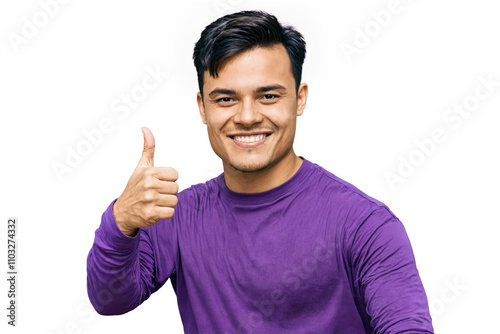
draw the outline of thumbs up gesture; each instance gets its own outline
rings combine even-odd
[[[113,209],[113,213],[118,226],[124,234],[131,236],[136,234],[138,228],[150,226],[162,219],[166,219],[171,218],[174,214],[174,208],[177,203],[177,198],[178,186],[176,182],[178,174],[175,169],[168,167],[154,167],[154,157],[155,143],[154,136],[148,128],[143,127],[142,130],[144,137],[144,147],[141,158],[128,183],[124,191],[114,204]]]

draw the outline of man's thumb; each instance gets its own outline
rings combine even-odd
[[[145,165],[149,167],[153,167],[154,165],[155,140],[153,135],[151,131],[146,127],[142,127],[142,131],[144,136],[144,147],[142,155],[139,164]]]

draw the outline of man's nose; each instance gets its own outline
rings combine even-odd
[[[241,102],[238,107],[237,113],[234,115],[233,119],[235,123],[238,123],[248,127],[256,123],[259,123],[263,121],[263,116],[258,108],[262,106],[260,106],[254,101],[249,100],[251,99],[246,99]]]

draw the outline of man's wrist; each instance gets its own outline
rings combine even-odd
[[[126,226],[126,221],[122,219],[122,215],[121,215],[119,207],[119,202],[117,206],[118,199],[113,205],[112,211],[117,225],[121,232],[127,236],[132,237],[133,237],[137,234],[138,230],[138,228],[130,228]]]

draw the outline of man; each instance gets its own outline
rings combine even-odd
[[[426,297],[415,263],[410,243],[401,223],[386,206],[315,164],[295,154],[293,144],[297,117],[304,112],[309,86],[301,81],[301,70],[305,55],[305,43],[300,33],[290,27],[282,27],[273,15],[257,11],[246,11],[222,17],[206,27],[195,47],[194,60],[199,79],[198,107],[213,149],[222,160],[224,173],[206,183],[195,185],[177,194],[177,171],[167,167],[154,167],[154,138],[149,129],[143,128],[145,150],[122,195],[105,210],[88,259],[88,293],[94,308],[101,314],[122,314],[135,308],[170,279],[176,295],[185,333],[433,333]]]

